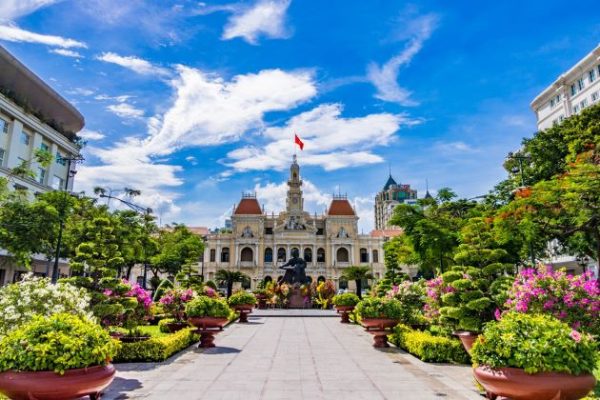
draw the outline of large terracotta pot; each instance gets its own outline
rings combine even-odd
[[[256,295],[256,296],[258,303],[258,308],[261,309],[266,309],[267,307],[267,303],[268,297],[265,295]]]
[[[248,314],[252,313],[252,311],[254,307],[254,305],[250,304],[245,304],[243,305],[239,305],[233,306],[234,310],[240,314],[239,322],[242,323],[247,323],[248,321]]]
[[[185,328],[189,327],[189,324],[185,322],[174,322],[172,323],[167,323],[166,326],[170,333],[175,333]]]
[[[514,400],[573,400],[580,399],[585,396],[595,387],[596,381],[593,375],[589,374],[578,375],[572,375],[565,373],[548,373],[526,374],[523,369],[513,368],[503,368],[496,370],[483,366],[473,369],[476,380],[485,388],[488,398],[495,399],[499,396],[507,397]]]
[[[387,335],[391,334],[391,329],[399,323],[395,319],[379,318],[363,318],[361,322],[366,331],[372,334],[374,338],[374,342],[373,346],[377,348],[389,347],[387,340]]]
[[[202,317],[191,317],[187,320],[197,328],[197,332],[200,333],[200,341],[199,348],[208,348],[215,347],[214,340],[214,335],[218,334],[228,322],[228,318]]]
[[[13,372],[9,371],[0,373],[0,392],[14,400],[64,400],[77,399],[86,395],[92,400],[99,399],[101,394],[110,384],[114,380],[115,370],[114,365],[110,364],[105,366],[97,366],[79,369],[67,370],[63,376],[51,371],[29,372]]]
[[[350,323],[349,316],[350,313],[354,310],[355,306],[335,306],[336,310],[341,316],[341,323]]]
[[[458,337],[461,341],[466,351],[470,354],[472,346],[480,334],[468,331],[457,331],[452,333]]]

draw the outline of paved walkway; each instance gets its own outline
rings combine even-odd
[[[254,317],[249,324],[232,324],[215,340],[219,347],[204,351],[193,347],[164,363],[150,364],[119,364],[117,377],[103,399],[225,399],[229,400],[274,399],[408,399],[412,400],[431,399],[482,399],[474,390],[469,367],[426,364],[396,349],[377,350],[371,346],[372,338],[358,326],[340,324],[338,319],[330,318],[305,317],[272,318]]]

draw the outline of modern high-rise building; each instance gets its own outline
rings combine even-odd
[[[375,230],[382,230],[392,228],[387,224],[392,216],[394,208],[398,205],[403,203],[408,204],[412,204],[416,203],[417,197],[417,191],[410,188],[410,185],[401,184],[397,184],[390,173],[389,177],[381,192],[378,193],[375,198]]]
[[[588,54],[567,71],[562,74],[532,101],[531,107],[536,115],[538,130],[543,130],[561,122],[572,115],[577,114],[587,107],[600,102],[600,44]]]
[[[55,189],[64,190],[72,190],[73,179],[67,179],[69,164],[66,160],[79,154],[80,148],[76,134],[84,127],[84,118],[74,107],[1,46],[0,47],[0,176],[9,179],[9,189],[26,190],[32,197],[36,194]],[[25,272],[24,268],[16,267],[6,260],[7,252],[0,248],[0,285],[17,280]],[[49,260],[45,260],[35,257],[32,264],[33,273],[48,275],[51,267]],[[37,150],[44,150],[52,154],[53,160],[48,167],[37,164],[34,157]],[[24,164],[36,174],[33,178],[12,175],[11,170]],[[67,265],[63,262],[61,266],[61,273],[66,273]]]

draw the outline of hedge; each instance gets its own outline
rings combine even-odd
[[[404,325],[400,324],[394,328],[394,332],[389,338],[392,343],[420,359],[426,362],[454,362],[464,364],[468,364],[470,359],[462,344],[458,339],[436,336],[429,333],[412,329]]]
[[[188,347],[199,340],[199,336],[193,332],[193,328],[181,330],[173,334],[166,336],[149,338],[149,340],[131,343],[123,343],[114,360],[116,362],[136,362],[159,361],[164,361],[172,355]]]

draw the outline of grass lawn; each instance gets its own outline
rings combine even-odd
[[[168,335],[168,333],[166,333],[160,332],[159,327],[156,325],[146,325],[144,326],[140,326],[136,329],[139,329],[143,334],[154,337],[163,337]],[[123,333],[127,333],[127,330],[123,328],[113,328],[116,330]]]

